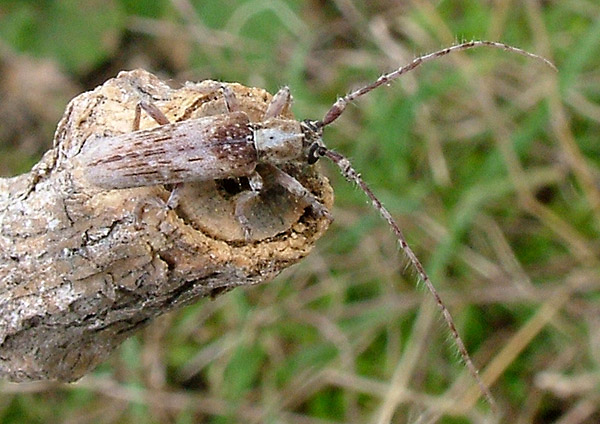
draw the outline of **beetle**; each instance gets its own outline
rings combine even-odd
[[[492,47],[512,52],[542,61],[555,70],[554,65],[546,59],[518,48],[502,43],[487,41],[470,41],[418,57],[409,63],[338,99],[320,120],[297,120],[282,118],[282,113],[291,103],[290,90],[285,86],[274,95],[261,121],[251,123],[247,114],[239,110],[237,101],[232,91],[225,84],[216,84],[213,90],[221,90],[227,109],[226,113],[173,123],[152,103],[140,102],[136,107],[132,132],[103,139],[82,148],[78,158],[84,166],[86,178],[93,184],[108,189],[115,189],[166,184],[175,186],[165,206],[172,209],[177,206],[179,189],[184,182],[215,180],[237,177],[248,177],[250,189],[239,196],[236,202],[235,214],[248,239],[250,231],[246,210],[249,201],[260,193],[263,183],[258,166],[268,167],[274,176],[275,181],[295,196],[305,199],[315,213],[331,218],[330,213],[313,194],[294,178],[278,167],[291,162],[314,164],[320,157],[326,157],[336,164],[345,178],[361,188],[384,219],[393,230],[402,249],[420,278],[434,297],[448,326],[462,358],[486,399],[493,408],[494,402],[491,393],[480,377],[457,330],[452,317],[433,285],[421,263],[408,244],[399,226],[390,214],[344,156],[326,147],[323,141],[323,130],[341,116],[349,103],[382,85],[387,84],[424,63],[457,51],[478,47]],[[149,114],[160,126],[147,130],[139,130],[141,110]]]

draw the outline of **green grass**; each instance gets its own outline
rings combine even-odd
[[[3,61],[0,106],[10,116],[29,118],[12,129],[15,119],[2,120],[0,172],[5,175],[25,170],[48,146],[61,112],[41,113],[31,99],[5,94],[22,57],[54,62],[58,83],[36,86],[43,105],[91,88],[124,69],[140,66],[178,81],[212,78],[265,87],[273,92],[289,84],[295,99],[294,109],[298,118],[320,118],[336,97],[421,54],[470,38],[503,41],[548,57],[556,63],[559,73],[519,56],[485,48],[458,54],[424,66],[396,83],[355,102],[325,134],[325,143],[347,155],[399,222],[454,317],[459,330],[504,414],[502,423],[596,422],[600,420],[598,330],[600,176],[600,7],[594,1],[534,2],[486,2],[449,0],[438,2],[305,2],[289,0],[193,2],[197,16],[177,10],[175,1],[81,1],[29,2],[5,0],[0,4],[0,44]],[[205,423],[255,422],[260,423],[416,422],[481,423],[492,416],[488,405],[481,400],[429,295],[408,268],[391,233],[359,191],[344,181],[333,166],[322,164],[336,191],[335,223],[310,256],[269,284],[235,291],[164,316],[115,352],[107,363],[76,385],[0,385],[0,422]],[[102,14],[90,13],[101,5]]]

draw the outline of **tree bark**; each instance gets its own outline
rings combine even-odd
[[[153,101],[172,122],[225,112],[223,97],[208,89],[215,82],[207,81],[174,90],[145,70],[122,73],[94,90],[80,95],[71,101],[56,131],[53,147],[28,174],[0,180],[0,376],[13,381],[48,380],[71,381],[79,378],[103,360],[125,339],[157,316],[206,296],[215,296],[239,286],[269,281],[284,269],[307,255],[329,225],[329,219],[314,215],[309,208],[267,178],[261,196],[251,205],[249,217],[253,240],[246,240],[234,213],[235,200],[244,190],[244,179],[185,184],[176,210],[165,209],[170,187],[159,186],[114,190],[100,189],[87,181],[76,156],[84,143],[101,142],[104,135],[115,135],[131,131],[135,106],[140,100]],[[328,208],[333,205],[333,192],[327,180],[315,168],[301,164],[291,164],[284,169],[296,178]],[[272,95],[262,90],[229,83],[244,111],[255,121],[260,120]],[[142,115],[142,129],[159,125]]]

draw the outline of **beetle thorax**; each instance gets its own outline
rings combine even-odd
[[[254,128],[254,143],[257,150],[259,160],[273,164],[280,164],[292,161],[297,161],[302,159],[303,151],[303,144],[304,136],[299,122],[287,119],[274,118],[265,121],[261,123]]]

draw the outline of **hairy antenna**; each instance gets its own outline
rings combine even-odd
[[[309,153],[309,163],[315,162],[318,157],[326,157],[338,166],[343,176],[349,181],[355,184],[365,192],[375,208],[390,226],[398,239],[400,246],[437,303],[454,339],[462,358],[484,397],[488,402],[493,410],[497,411],[497,406],[489,389],[484,383],[480,376],[477,368],[472,361],[464,343],[458,332],[452,317],[421,263],[408,244],[399,226],[387,210],[351,165],[350,161],[342,155],[325,147],[321,140],[321,133],[324,127],[332,123],[342,114],[349,103],[361,96],[366,94],[380,86],[390,82],[425,63],[454,52],[479,47],[492,47],[512,52],[541,61],[556,71],[556,67],[547,59],[518,48],[502,43],[487,41],[470,41],[415,58],[412,62],[380,77],[373,82],[338,99],[327,112],[321,121],[305,121],[306,127],[311,129],[318,139],[312,146]]]
[[[338,99],[332,106],[321,121],[317,121],[315,125],[322,128],[328,125],[337,119],[343,112],[348,104],[359,97],[368,93],[378,87],[386,84],[396,79],[402,75],[418,67],[422,64],[439,58],[454,52],[479,47],[488,47],[500,49],[518,54],[541,61],[557,72],[555,65],[547,59],[540,56],[512,46],[503,43],[488,41],[478,41],[475,40],[456,45],[428,54],[418,57],[408,64],[399,68],[392,72],[383,75],[373,82],[346,95]]]
[[[475,380],[481,391],[493,410],[497,410],[496,404],[490,391],[479,376],[479,371],[472,361],[464,343],[459,334],[453,319],[449,311],[443,302],[440,296],[421,263],[407,242],[399,226],[392,216],[375,195],[361,177],[359,173],[354,170],[349,160],[342,155],[324,147],[322,147],[316,151],[317,155],[327,157],[338,166],[343,176],[349,181],[356,184],[368,197],[371,201],[374,207],[387,222],[390,226],[398,239],[400,246],[417,272],[419,276],[435,299],[448,326],[458,348],[459,352],[469,371]]]

